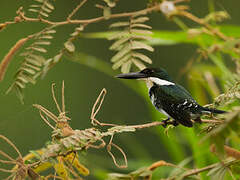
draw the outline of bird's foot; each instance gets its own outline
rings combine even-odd
[[[194,121],[200,124],[202,123],[202,121],[200,117],[199,117],[195,119],[194,120]]]
[[[180,124],[175,120],[170,120],[170,118],[166,118],[168,119],[161,121],[163,122],[162,126],[165,128],[168,126],[166,125],[171,125],[176,126]]]

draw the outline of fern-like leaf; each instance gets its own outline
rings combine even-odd
[[[79,27],[75,28],[74,32],[72,33],[70,38],[64,43],[64,49],[63,49],[56,55],[52,58],[48,59],[44,64],[41,75],[43,78],[46,75],[49,70],[59,62],[62,56],[64,51],[66,50],[71,53],[75,51],[75,47],[73,43],[73,40],[77,38],[78,37],[80,32],[84,30],[84,26],[80,25]]]
[[[50,1],[51,0],[34,0],[37,4],[30,5],[30,8],[28,10],[30,11],[38,14],[38,17],[43,18],[47,18],[52,11],[54,10],[54,6],[53,5]]]
[[[115,40],[115,42],[111,45],[109,49],[113,50],[118,52],[111,58],[111,62],[113,62],[114,63],[112,67],[114,69],[122,68],[121,69],[122,73],[126,73],[129,72],[133,64],[134,65],[140,69],[144,69],[145,67],[144,63],[148,63],[150,64],[152,63],[151,59],[147,56],[137,51],[142,50],[152,51],[154,50],[151,46],[146,43],[146,40],[149,40],[152,33],[149,29],[151,29],[151,27],[143,23],[147,21],[148,19],[149,18],[145,17],[139,16],[141,17],[131,17],[129,21],[117,22],[110,25],[110,28],[125,28],[120,32],[118,32],[107,39],[111,40]]]
[[[23,96],[22,92],[24,88],[25,88],[27,83],[35,84],[36,80],[36,78],[40,75],[42,70],[42,66],[47,62],[42,54],[47,52],[46,48],[44,47],[50,45],[50,43],[49,39],[52,39],[53,37],[52,35],[57,32],[52,28],[54,27],[49,27],[40,32],[35,34],[33,38],[34,42],[26,48],[25,49],[26,51],[20,54],[24,59],[16,73],[14,81],[10,87],[7,91],[7,93],[13,89],[14,89],[21,101],[22,103],[23,101]]]

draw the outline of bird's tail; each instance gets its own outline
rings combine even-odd
[[[219,110],[214,108],[210,108],[202,107],[203,108],[202,112],[204,113],[205,112],[206,113],[219,114],[227,113],[227,111]]]

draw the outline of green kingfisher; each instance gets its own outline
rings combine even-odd
[[[164,121],[164,125],[172,124],[176,127],[179,123],[187,127],[193,127],[193,121],[201,123],[201,115],[208,114],[218,114],[225,113],[225,111],[220,110],[212,108],[207,108],[202,106],[197,103],[186,89],[180,85],[176,84],[164,69],[160,68],[146,68],[139,72],[128,73],[122,74],[117,75],[116,77],[126,79],[138,79],[145,80],[149,91],[149,96],[153,105],[154,105],[157,110],[169,117]]]

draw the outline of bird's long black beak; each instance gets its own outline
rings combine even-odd
[[[135,79],[146,78],[147,77],[144,73],[138,72],[134,72],[130,73],[120,74],[116,76],[117,78],[130,79]]]

